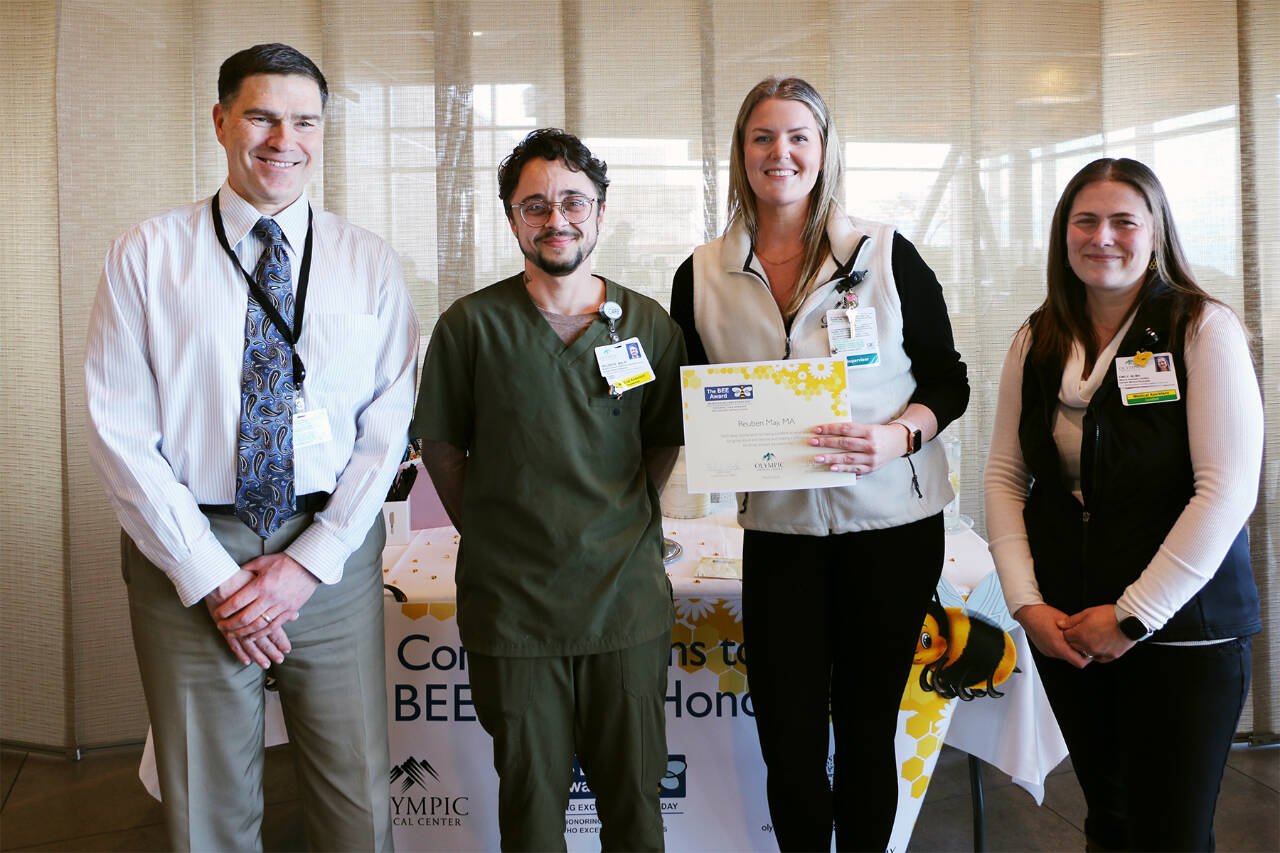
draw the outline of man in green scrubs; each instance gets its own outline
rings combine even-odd
[[[661,850],[664,842],[658,790],[666,768],[664,691],[674,604],[662,563],[660,494],[682,440],[679,369],[686,355],[680,330],[658,303],[591,272],[591,260],[605,211],[606,167],[574,136],[552,128],[529,133],[498,170],[500,196],[525,260],[524,271],[458,300],[442,315],[432,335],[411,433],[425,439],[424,460],[449,515],[462,534],[456,577],[460,634],[469,655],[473,698],[479,721],[494,740],[495,766],[499,775],[499,819],[503,850],[564,850],[565,809],[575,753],[595,795],[605,850]]]

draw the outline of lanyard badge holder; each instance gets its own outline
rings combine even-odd
[[[211,210],[215,232],[219,243],[236,269],[243,275],[250,291],[266,313],[269,320],[288,344],[291,350],[295,389],[299,398],[306,373],[297,345],[300,340],[311,266],[313,230],[313,211],[308,205],[308,226],[295,296],[293,324],[289,324],[278,311],[251,274],[242,267],[227,239],[220,210],[218,195],[216,193],[211,200]]]
[[[607,323],[610,343],[596,348],[596,357],[602,376],[609,385],[610,395],[616,400],[625,392],[654,380],[655,376],[639,338],[634,336],[624,341],[620,339],[616,324],[623,314],[621,306],[614,301],[605,301],[598,310]]]
[[[301,261],[295,298],[293,324],[288,323],[278,311],[253,276],[241,266],[226,236],[217,193],[211,198],[211,212],[216,236],[220,245],[236,269],[240,271],[253,295],[281,336],[290,346],[295,395],[294,434],[293,445],[295,450],[330,441],[332,436],[326,408],[307,411],[303,387],[306,377],[306,369],[298,350],[305,310],[312,256],[314,213],[308,204],[308,227]]]
[[[620,304],[610,300],[601,304],[599,312],[604,318],[608,326],[608,332],[611,343],[618,344],[620,339],[616,327],[616,321],[620,319],[623,313]],[[622,393],[616,384],[610,383],[610,394],[616,398],[620,398]]]

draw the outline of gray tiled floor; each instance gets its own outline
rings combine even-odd
[[[158,805],[146,794],[136,776],[140,747],[92,752],[79,761],[6,750],[0,753],[0,793],[0,850],[161,851],[167,846]],[[988,851],[1040,851],[1083,850],[1084,803],[1068,761],[1047,779],[1044,806],[1037,808],[1032,797],[990,766],[984,769]],[[1248,749],[1240,746],[1233,751],[1224,781],[1215,824],[1219,851],[1280,851],[1280,749]],[[973,849],[967,761],[964,754],[946,748],[940,759],[912,839],[912,851],[968,851]],[[264,826],[264,845],[269,852],[304,848],[289,749],[281,746],[268,752],[266,789],[269,793]]]
[[[983,778],[986,807],[987,849],[993,851],[1055,851],[1084,849],[1083,825],[1086,811],[1083,795],[1067,760],[1046,779],[1044,805],[1038,808],[1031,796],[994,768],[984,765]],[[1233,749],[1224,777],[1215,820],[1216,848],[1223,853],[1239,851],[1280,851],[1280,748],[1250,749],[1240,745]],[[945,748],[912,836],[912,851],[967,851],[974,850],[966,754]]]
[[[89,752],[79,761],[39,754],[6,750],[0,753],[0,777],[3,781],[4,802],[0,814],[0,850],[118,851],[162,851],[168,849],[159,804],[149,796],[136,776],[142,747],[133,747]],[[264,840],[267,851],[304,849],[300,828],[299,811],[290,750],[282,746],[268,751],[264,784],[267,802],[264,820]]]

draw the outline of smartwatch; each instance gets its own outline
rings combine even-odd
[[[1154,633],[1135,615],[1128,612],[1117,604],[1114,608],[1118,626],[1121,632],[1131,641],[1138,642],[1146,639]]]
[[[904,427],[907,431],[906,450],[903,456],[908,456],[912,455],[920,450],[922,445],[922,431],[903,421],[895,419],[894,423]]]

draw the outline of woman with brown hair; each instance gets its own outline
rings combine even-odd
[[[1091,849],[1212,850],[1213,813],[1227,755],[1249,685],[1251,635],[1260,630],[1259,601],[1250,566],[1245,524],[1257,500],[1263,423],[1260,396],[1243,329],[1232,311],[1198,287],[1185,258],[1163,188],[1149,168],[1133,160],[1103,158],[1088,165],[1069,182],[1053,216],[1047,268],[1048,296],[1018,333],[1004,364],[986,476],[987,526],[1009,610],[1023,626],[1088,804],[1086,831]]]

